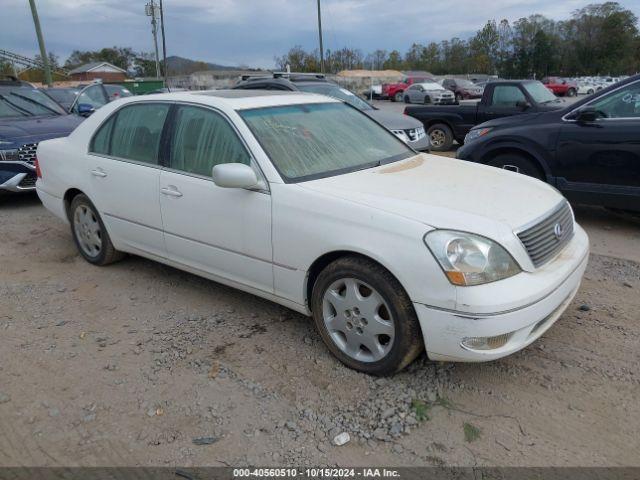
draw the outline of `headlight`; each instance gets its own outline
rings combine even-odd
[[[482,128],[470,130],[465,137],[464,142],[465,143],[467,143],[485,135],[492,131],[492,128]]]
[[[507,278],[521,272],[520,267],[506,250],[499,244],[487,238],[470,233],[447,230],[435,230],[425,235],[424,240],[427,246],[439,263],[450,282],[458,286],[470,286],[483,284]]]
[[[408,143],[410,140],[404,130],[392,130],[392,133],[402,140],[406,143]]]

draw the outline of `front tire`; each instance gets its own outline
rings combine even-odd
[[[343,363],[349,367],[365,373],[379,376],[392,374],[401,370],[412,362],[424,350],[422,335],[416,313],[407,294],[396,278],[382,266],[366,258],[350,255],[334,261],[321,272],[314,286],[311,301],[311,306],[316,327],[329,350]]]
[[[429,136],[431,148],[432,151],[449,151],[453,143],[453,134],[450,128],[444,124],[434,124],[428,128],[427,133]]]
[[[96,265],[103,266],[120,260],[124,255],[115,249],[111,241],[104,224],[95,207],[86,195],[82,194],[78,194],[73,199],[69,208],[69,216],[73,238],[76,245],[82,256],[90,263]]]
[[[544,181],[544,175],[540,168],[531,160],[521,155],[515,154],[502,154],[486,163],[487,165],[519,173]]]
[[[462,94],[458,93],[456,93],[455,96],[456,102],[461,102],[464,98]]]

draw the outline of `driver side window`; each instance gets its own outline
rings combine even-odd
[[[171,145],[169,159],[170,168],[192,174],[210,177],[214,166],[219,164],[230,163],[241,163],[251,165],[251,158],[235,132],[226,119],[216,112],[198,107],[182,106],[177,110],[175,126],[171,139]]]
[[[601,118],[640,118],[640,82],[636,82],[593,102],[590,104],[596,111]]]

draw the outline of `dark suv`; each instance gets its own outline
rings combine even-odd
[[[21,192],[34,190],[36,178],[34,162],[38,143],[43,140],[66,136],[84,119],[78,116],[68,114],[66,110],[51,98],[29,84],[11,77],[7,79],[0,79],[0,192]]]
[[[367,115],[382,125],[404,141],[415,150],[422,151],[429,151],[429,141],[421,122],[405,115],[398,113],[380,110],[360,98],[351,92],[330,81],[323,74],[305,74],[282,72],[276,72],[271,75],[243,76],[241,81],[233,89],[299,91],[324,95],[344,101]]]

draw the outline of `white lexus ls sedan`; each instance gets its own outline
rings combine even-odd
[[[105,265],[122,258],[124,252],[153,259],[273,301],[312,317],[328,349],[347,366],[375,375],[392,374],[409,364],[424,349],[432,360],[480,362],[500,358],[526,347],[553,325],[571,301],[580,284],[588,256],[588,237],[574,219],[570,206],[556,190],[539,181],[509,171],[415,152],[376,122],[349,105],[327,97],[305,93],[237,90],[175,93],[118,100],[98,110],[68,137],[41,142],[37,151],[37,193],[46,207],[69,224],[80,254],[92,264]]]

